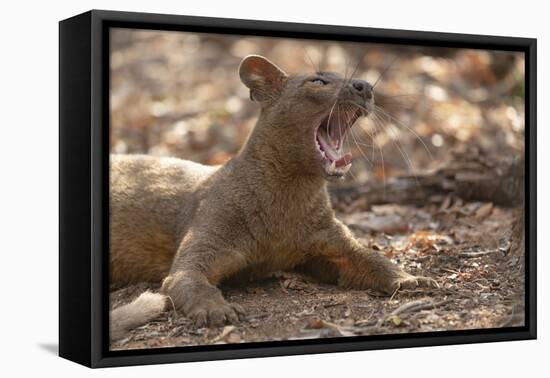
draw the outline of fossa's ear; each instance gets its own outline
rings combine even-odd
[[[241,80],[250,90],[250,96],[251,100],[260,102],[276,98],[282,88],[284,81],[287,77],[286,73],[273,63],[266,58],[258,55],[249,55],[242,60],[239,69],[239,73]]]

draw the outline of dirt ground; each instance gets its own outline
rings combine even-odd
[[[262,281],[243,287],[224,287],[223,291],[227,300],[242,305],[246,312],[246,317],[237,323],[219,328],[197,328],[183,315],[174,311],[168,311],[155,321],[131,331],[128,337],[111,344],[112,350],[301,339],[363,335],[387,334],[519,326],[523,325],[524,275],[523,257],[512,250],[515,210],[496,207],[489,203],[465,203],[450,195],[440,203],[429,204],[421,208],[393,205],[373,206],[370,211],[354,208],[351,213],[337,212],[338,216],[367,244],[387,256],[413,274],[433,277],[440,285],[439,289],[398,291],[391,297],[385,297],[369,291],[351,290],[317,283],[306,277],[289,272],[278,272]],[[155,286],[143,284],[126,288],[112,293],[112,302],[114,306],[130,301],[147,288],[155,290]]]

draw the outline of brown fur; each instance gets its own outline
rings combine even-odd
[[[240,69],[241,80],[251,89],[251,99],[260,102],[262,109],[258,122],[239,154],[223,166],[209,167],[183,160],[142,156],[111,156],[111,282],[117,286],[144,281],[163,281],[161,292],[171,298],[177,308],[200,324],[218,324],[236,320],[242,309],[226,302],[217,286],[221,281],[239,278],[252,279],[274,271],[295,269],[325,281],[355,288],[369,288],[392,294],[398,287],[415,287],[420,284],[436,285],[433,280],[409,275],[378,253],[368,249],[356,240],[347,227],[335,218],[326,189],[327,173],[321,168],[314,142],[314,127],[326,114],[335,100],[343,98],[358,101],[349,84],[335,74],[327,74],[328,84],[320,86],[311,83],[307,76],[288,76],[265,58],[253,56],[244,59]]]

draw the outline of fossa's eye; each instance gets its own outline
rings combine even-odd
[[[326,81],[319,78],[316,78],[311,80],[312,83],[318,85],[326,85],[327,83]]]

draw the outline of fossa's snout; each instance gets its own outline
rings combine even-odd
[[[357,79],[352,81],[350,84],[351,90],[356,94],[360,96],[366,100],[368,100],[372,99],[373,95],[373,86],[369,83],[366,81]]]

